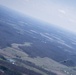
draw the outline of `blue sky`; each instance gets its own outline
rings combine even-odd
[[[0,4],[8,7],[12,9],[16,10],[20,12],[28,15],[41,20],[51,23],[64,28],[74,32],[76,32],[76,0],[0,0]]]

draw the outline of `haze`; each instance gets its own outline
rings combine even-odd
[[[59,26],[71,31],[76,32],[76,4],[75,6],[76,0],[0,0],[0,5],[3,5],[10,8],[25,14],[33,17],[46,22],[57,25],[58,26]]]

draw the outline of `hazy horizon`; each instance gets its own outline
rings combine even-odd
[[[48,1],[44,0],[15,0],[17,1],[13,0],[14,1],[8,0],[0,0],[0,5],[2,5],[10,8],[25,14],[33,17],[46,22],[53,24],[57,26],[59,26],[74,32],[76,32],[76,20],[75,22],[76,18],[76,10],[75,7],[76,9],[75,5],[76,7],[75,3],[76,1],[74,0],[70,1],[72,0],[46,0]]]

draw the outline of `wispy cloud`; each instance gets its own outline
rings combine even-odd
[[[58,9],[58,11],[62,14],[66,14],[66,11],[62,9]]]

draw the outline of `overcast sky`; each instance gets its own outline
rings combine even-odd
[[[0,0],[0,4],[8,7],[23,13],[36,18],[50,23],[54,24],[59,26],[70,30],[76,32],[76,0]]]

